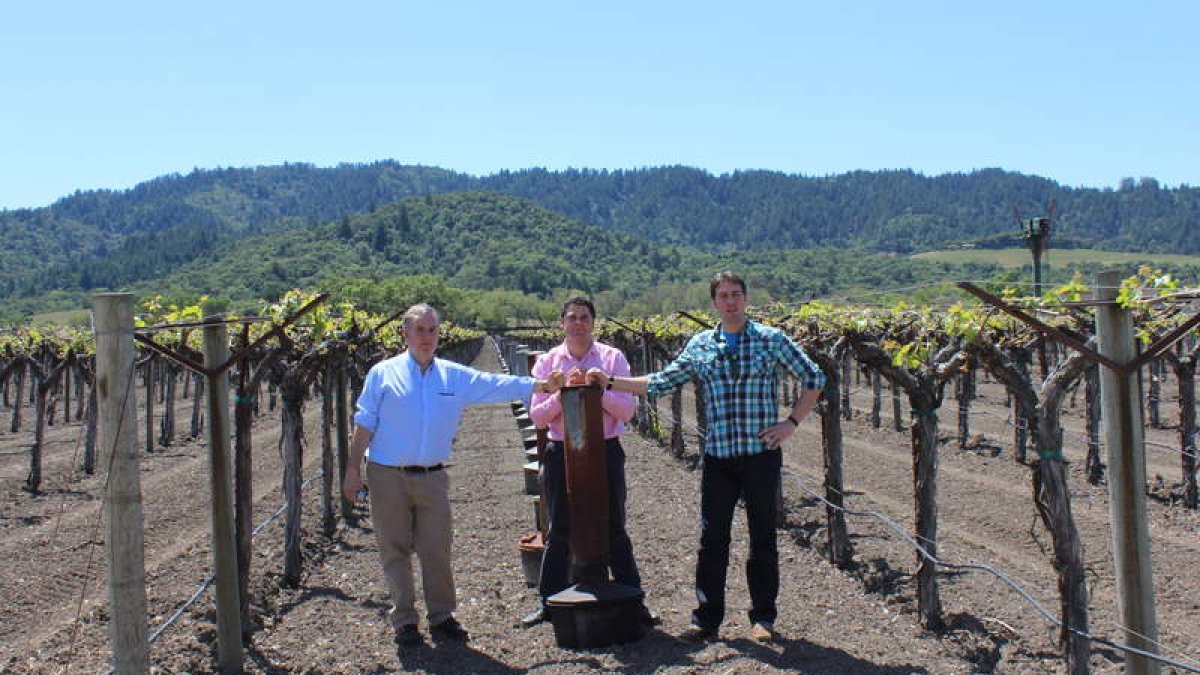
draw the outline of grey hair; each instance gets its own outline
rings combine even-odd
[[[420,318],[428,314],[433,314],[436,322],[440,325],[440,316],[434,307],[425,303],[419,303],[410,307],[403,315],[403,324],[405,328],[410,327],[412,321]]]

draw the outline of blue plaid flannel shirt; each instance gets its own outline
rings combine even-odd
[[[700,381],[706,394],[707,428],[705,432],[705,454],[721,458],[759,454],[768,449],[758,435],[760,431],[778,423],[778,369],[781,365],[796,376],[803,390],[821,390],[827,378],[817,365],[782,331],[747,320],[736,352],[730,353],[719,328],[706,330],[694,335],[670,365],[648,377],[647,396],[657,397],[696,378]]]

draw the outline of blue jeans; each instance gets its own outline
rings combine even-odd
[[[549,525],[539,581],[539,592],[544,600],[570,586],[570,519],[565,468],[564,444],[560,441],[550,441],[542,460],[544,489]],[[626,531],[626,510],[625,455],[618,438],[612,438],[605,441],[608,484],[609,568],[614,582],[641,589],[641,579],[634,559],[631,541]]]
[[[725,615],[725,592],[732,519],[739,497],[745,500],[750,542],[746,573],[751,599],[750,621],[774,623],[777,614],[776,603],[779,586],[779,570],[776,537],[777,492],[780,479],[781,453],[778,449],[757,454],[730,458],[718,458],[706,455],[703,459],[701,494],[701,539],[696,574],[696,588],[699,605],[693,613],[693,623],[704,628],[718,629]]]

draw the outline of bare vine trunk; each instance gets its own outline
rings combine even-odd
[[[872,428],[879,429],[882,423],[882,377],[878,372],[872,369],[869,375],[872,388],[872,406],[870,416],[870,423]]]
[[[205,394],[205,388],[203,383],[204,375],[197,373],[192,376],[194,393],[190,427],[190,438],[198,438],[203,432],[203,401]]]
[[[900,387],[894,383],[890,383],[890,387],[892,395],[893,411],[894,427],[895,431],[900,432],[904,431],[902,412],[902,404]]]
[[[163,388],[163,411],[159,441],[159,447],[169,447],[175,435],[176,425],[175,407],[177,375],[177,368],[169,363],[164,363],[161,369],[164,375],[165,384]]]
[[[283,481],[283,496],[286,501],[284,535],[285,543],[283,583],[290,587],[297,587],[301,579],[303,560],[301,540],[301,526],[302,504],[301,493],[303,457],[303,408],[305,387],[300,373],[295,373],[289,370],[280,389],[282,403],[281,416],[282,428],[280,444],[284,464]]]
[[[320,383],[322,405],[321,412],[321,454],[322,476],[322,530],[325,535],[330,537],[335,533],[337,520],[334,505],[334,459],[333,436],[334,414],[333,399],[336,364],[331,361],[325,365]]]
[[[1168,353],[1167,360],[1177,378],[1179,414],[1179,432],[1181,453],[1182,483],[1182,496],[1184,505],[1191,509],[1198,509],[1197,464],[1196,425],[1196,405],[1195,382],[1198,356],[1200,356],[1200,347],[1188,357],[1182,357]]]
[[[934,401],[925,397],[913,396],[910,392],[910,399],[914,412],[914,420],[911,432],[914,479],[914,492],[917,540],[929,556],[919,555],[917,575],[918,587],[918,609],[922,625],[929,630],[939,630],[943,625],[939,595],[936,579],[936,565],[931,558],[937,557],[937,469],[938,423]]]
[[[27,364],[21,363],[14,368],[15,372],[15,378],[13,392],[13,397],[12,414],[10,428],[10,432],[15,433],[20,432],[21,422],[21,415],[23,399],[23,391],[27,368]]]
[[[682,426],[682,387],[676,387],[673,391],[671,397],[671,408],[672,424],[670,440],[670,448],[673,456],[677,458],[682,458],[685,452],[685,447]]]
[[[843,419],[848,421],[852,419],[852,408],[849,387],[852,371],[853,360],[851,354],[847,351],[843,356],[841,363],[841,375],[839,379],[845,385],[840,387],[841,405],[841,412]]]
[[[144,364],[143,377],[145,384],[145,451],[148,455],[156,450],[155,436],[155,413],[156,393],[155,389],[156,379],[156,360],[151,356]]]
[[[844,492],[843,463],[844,451],[841,418],[839,389],[841,384],[837,362],[814,350],[807,350],[809,354],[822,369],[826,376],[825,390],[819,406],[822,434],[822,443],[824,470],[824,497],[827,502],[826,511],[828,553],[830,562],[840,568],[848,568],[852,563],[853,551],[849,538],[844,509]]]
[[[1101,444],[1100,440],[1101,426],[1101,409],[1099,375],[1098,365],[1091,365],[1084,374],[1085,384],[1085,411],[1087,446],[1085,468],[1088,482],[1093,485],[1099,485],[1103,479],[1103,463],[1101,457]]]
[[[93,381],[88,387],[87,405],[85,414],[86,426],[85,448],[83,458],[83,470],[88,475],[94,475],[95,469],[96,452],[98,433],[98,404],[96,387]]]
[[[243,636],[251,634],[254,628],[253,621],[249,613],[249,579],[252,560],[253,463],[252,426],[254,410],[254,402],[248,391],[247,383],[249,379],[250,362],[244,358],[238,365],[238,387],[234,402],[234,486],[235,538],[238,564]]]
[[[956,397],[958,404],[958,440],[959,448],[963,449],[967,448],[970,442],[970,415],[971,403],[975,396],[975,369],[971,366],[957,378]]]
[[[48,387],[43,386],[41,382],[32,387],[36,390],[35,401],[35,435],[34,442],[30,450],[30,468],[25,487],[29,491],[33,493],[39,492],[42,478],[42,451],[44,442],[46,422],[46,415]]]

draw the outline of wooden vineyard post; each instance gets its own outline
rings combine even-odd
[[[224,673],[242,672],[243,650],[241,634],[240,601],[230,454],[230,428],[228,380],[223,368],[229,357],[227,330],[224,322],[205,326],[203,336],[204,364],[207,371],[208,411],[207,437],[210,453],[211,506],[214,566],[216,577],[216,596],[218,669]]]
[[[1108,464],[1108,476],[1113,552],[1121,617],[1126,643],[1149,652],[1156,652],[1157,632],[1145,497],[1144,433],[1136,381],[1128,373],[1102,367],[1100,380]],[[1100,352],[1117,363],[1130,363],[1136,358],[1133,325],[1129,312],[1113,303],[1099,306],[1096,311]],[[1106,271],[1097,276],[1097,300],[1114,301],[1122,276],[1116,271]],[[1144,657],[1126,654],[1126,671],[1133,674],[1160,672],[1157,663]]]
[[[108,488],[105,494],[106,550],[109,573],[110,628],[113,657],[113,672],[120,674],[149,672],[146,614],[143,517],[137,449],[136,404],[133,394],[133,295],[124,293],[95,294],[96,372],[101,438],[101,466],[108,469]]]

